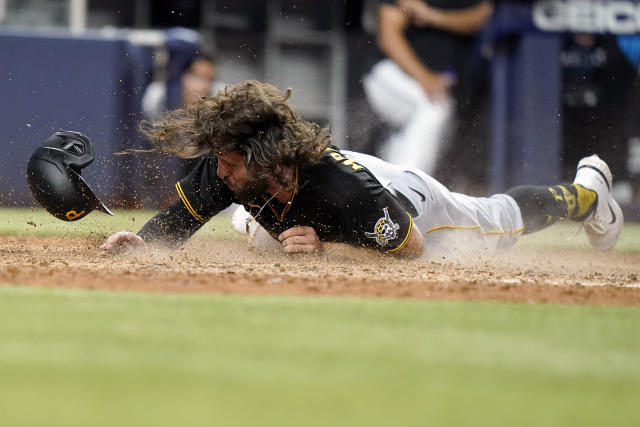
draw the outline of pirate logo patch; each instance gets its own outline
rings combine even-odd
[[[387,207],[383,208],[384,216],[377,221],[375,227],[374,232],[365,232],[365,236],[371,239],[375,239],[377,244],[383,247],[387,246],[389,242],[397,238],[400,226],[392,221],[389,215]]]

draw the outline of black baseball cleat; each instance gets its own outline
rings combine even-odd
[[[611,192],[612,186],[612,175],[607,164],[595,154],[581,159],[578,165],[577,172],[573,183],[578,184],[597,193],[597,204],[592,214],[587,217],[583,222],[586,234],[592,246],[600,250],[609,250],[614,247],[621,233],[624,220],[621,208],[614,199]]]

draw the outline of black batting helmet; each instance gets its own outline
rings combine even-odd
[[[96,196],[81,176],[81,169],[89,165],[93,160],[93,149],[89,138],[80,132],[60,130],[50,137],[39,147],[35,150],[29,161],[27,171],[27,179],[30,190],[34,197],[46,210],[57,218],[66,221],[74,221],[82,218],[95,209],[110,215],[114,215]]]

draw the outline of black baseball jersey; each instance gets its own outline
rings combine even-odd
[[[460,75],[466,71],[472,58],[474,43],[474,36],[457,33],[428,26],[422,27],[411,25],[406,29],[406,36],[412,48],[423,63],[430,69],[437,72],[456,72],[460,81]],[[430,6],[434,8],[449,11],[454,11],[466,9],[478,6],[487,0],[423,0]],[[398,5],[396,0],[382,0],[381,4]]]
[[[297,188],[287,203],[283,203],[266,193],[257,199],[243,205],[259,223],[275,238],[284,231],[295,226],[308,226],[313,227],[321,241],[346,243],[357,246],[365,246],[391,252],[402,248],[408,239],[412,226],[412,218],[401,201],[385,188],[381,184],[367,168],[346,158],[335,148],[326,149],[320,162],[314,165],[297,168],[294,172]],[[233,203],[240,203],[217,175],[217,157],[211,156],[202,159],[194,170],[176,185],[179,196],[190,215],[197,221],[203,223]]]

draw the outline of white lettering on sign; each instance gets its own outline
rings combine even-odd
[[[599,0],[541,0],[534,3],[533,8],[533,22],[538,29],[545,31],[567,31],[593,33],[633,34],[640,32],[640,2],[629,0],[625,1],[621,0],[613,1]]]

